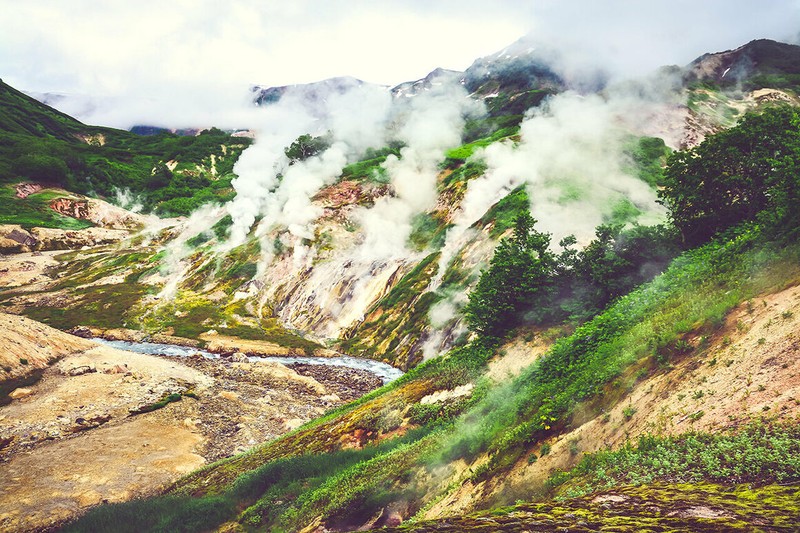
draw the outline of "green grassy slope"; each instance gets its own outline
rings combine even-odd
[[[0,81],[0,183],[32,181],[63,187],[73,192],[110,197],[118,190],[127,189],[137,195],[147,209],[170,215],[187,214],[200,205],[210,201],[225,201],[232,198],[233,165],[243,149],[249,145],[251,139],[235,137],[213,128],[193,137],[183,137],[167,133],[150,136],[141,136],[122,130],[86,125],[29,97]]]
[[[172,507],[169,516],[203,515],[212,523],[233,520],[247,527],[268,528],[273,531],[297,531],[320,515],[327,524],[347,530],[378,514],[390,502],[403,501],[412,515],[451,489],[429,479],[437,467],[462,461],[468,464],[485,457],[470,478],[474,483],[501,475],[539,443],[570,428],[574,408],[580,403],[599,398],[596,408],[603,409],[603,388],[635,365],[655,372],[674,357],[682,357],[685,336],[714,330],[733,306],[753,295],[799,281],[800,245],[765,244],[759,231],[750,229],[681,256],[661,277],[622,299],[570,336],[556,343],[547,355],[511,383],[493,388],[480,380],[474,395],[460,402],[427,408],[418,400],[433,391],[476,381],[487,358],[497,351],[492,346],[471,345],[416,368],[400,381],[254,451],[209,466],[177,483],[171,496],[121,507],[116,519],[112,507],[97,511],[107,525],[131,515],[130,506]],[[690,505],[704,494],[734,490],[742,478],[723,474],[710,477],[690,463],[684,469],[694,482],[706,480],[728,487],[702,486],[634,489],[619,489],[632,501],[660,496]],[[540,508],[556,524],[572,523],[566,512],[584,516],[587,523],[614,524],[586,499],[562,504],[548,502],[497,512],[513,518],[516,513]],[[363,452],[318,476],[318,470],[295,467],[276,478],[265,479],[260,473],[279,467],[292,457],[334,458],[355,435],[362,437]],[[724,509],[746,523],[764,507],[756,501],[722,503]],[[795,511],[791,490],[782,492],[773,501],[776,524],[780,524]],[[651,523],[639,504],[625,512],[627,527]],[[141,512],[135,527],[150,531],[164,516],[160,511],[152,516]],[[91,514],[74,525],[74,531],[94,530],[98,514]],[[781,482],[797,480],[800,471],[784,468]],[[796,431],[789,433],[789,448],[797,446]],[[420,531],[433,530],[421,522]]]
[[[738,128],[695,151],[706,165],[758,169],[757,163],[780,156],[781,164],[770,163],[769,195],[758,214],[720,226],[721,232],[676,257],[661,275],[609,303],[605,309],[553,343],[549,350],[513,379],[497,384],[483,376],[489,359],[501,357],[501,338],[522,322],[517,319],[443,356],[421,364],[396,382],[272,442],[204,468],[178,481],[166,496],[99,510],[72,525],[76,532],[128,525],[143,530],[176,527],[188,516],[213,526],[232,521],[245,530],[298,531],[312,523],[343,531],[376,523],[396,508],[421,532],[460,523],[461,530],[480,530],[487,514],[434,523],[417,522],[434,506],[468,483],[476,493],[471,509],[515,503],[489,491],[522,463],[532,464],[551,442],[622,403],[637,383],[687,360],[703,358],[703,341],[719,333],[731,311],[745,301],[800,284],[800,244],[797,239],[800,216],[793,201],[797,152],[794,147],[800,138],[795,110],[781,108],[744,121]],[[545,500],[496,511],[496,530],[516,531],[526,527],[580,526],[587,530],[602,526],[630,532],[653,527],[750,528],[764,523],[780,529],[797,513],[796,489],[776,485],[800,482],[797,421],[785,420],[717,435],[688,434],[669,438],[647,437],[636,446],[590,456],[575,471],[552,478],[548,486],[560,493],[528,494]],[[785,139],[767,153],[722,150],[722,162],[710,147],[750,134],[764,119],[785,118]],[[691,175],[669,164],[667,195],[690,185]],[[435,391],[454,391],[470,384],[472,392],[443,402],[421,401]],[[588,494],[611,489],[620,513],[611,513]],[[676,225],[695,216],[691,209],[670,212]],[[359,450],[336,465],[321,465],[352,448]],[[751,181],[741,194],[763,192],[759,179]],[[709,186],[740,178],[706,176]],[[685,513],[658,515],[671,504]],[[767,484],[756,492],[741,483]],[[699,501],[710,502],[710,511],[698,509]],[[413,276],[397,287],[414,287]],[[651,499],[659,512],[641,505]],[[552,496],[575,498],[563,503]],[[530,229],[523,236],[537,237]]]

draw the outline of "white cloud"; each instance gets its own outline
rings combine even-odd
[[[732,48],[754,38],[798,39],[800,8],[796,0],[761,2],[738,0],[640,2],[633,0],[598,2],[585,0],[522,2],[511,0],[450,0],[430,1],[351,0],[346,4],[317,0],[266,3],[258,0],[142,0],[138,1],[46,0],[27,2],[0,0],[0,73],[5,81],[22,90],[76,93],[98,98],[98,108],[87,120],[124,127],[136,122],[165,123],[176,127],[215,124],[228,127],[248,119],[240,114],[250,84],[277,85],[308,82],[346,74],[372,82],[390,85],[421,77],[437,66],[463,70],[478,56],[491,54],[530,31],[534,37],[568,51],[574,64],[601,62],[618,71],[641,73],[667,63],[682,64],[705,52]]]

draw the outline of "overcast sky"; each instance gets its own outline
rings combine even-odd
[[[0,78],[20,90],[90,96],[96,107],[88,116],[93,122],[122,127],[140,123],[187,126],[210,121],[230,127],[232,109],[244,105],[250,85],[281,85],[307,82],[347,74],[371,82],[389,85],[423,77],[435,67],[463,70],[477,57],[489,55],[527,34],[628,76],[646,72],[665,64],[686,64],[702,53],[730,49],[758,37],[797,42],[800,29],[800,0],[647,0],[551,0],[346,0],[0,0]]]

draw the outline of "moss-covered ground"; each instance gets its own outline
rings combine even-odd
[[[638,533],[647,532],[792,531],[796,531],[800,509],[800,489],[795,486],[772,485],[757,487],[746,485],[730,486],[701,483],[697,484],[655,484],[643,486],[625,486],[575,499],[537,503],[523,503],[510,507],[439,520],[422,521],[379,531],[416,533],[435,532],[550,532],[554,531],[589,532],[606,531]]]

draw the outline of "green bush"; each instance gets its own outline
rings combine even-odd
[[[750,113],[735,127],[709,137],[697,147],[672,154],[669,159],[663,187],[659,192],[660,201],[669,209],[670,219],[689,245],[697,245],[707,241],[713,235],[746,221],[760,220],[772,226],[794,225],[800,208],[800,115],[796,109],[788,106],[766,108],[761,114]]]
[[[715,433],[689,433],[673,437],[646,435],[640,437],[635,445],[630,442],[617,451],[602,451],[584,456],[578,466],[568,473],[550,481],[550,487],[566,483],[579,486],[579,494],[618,484],[641,484],[659,481],[671,483],[693,483],[704,481],[727,484],[755,483],[760,484],[800,482],[800,427],[792,424],[785,425],[753,423],[737,432]]]

